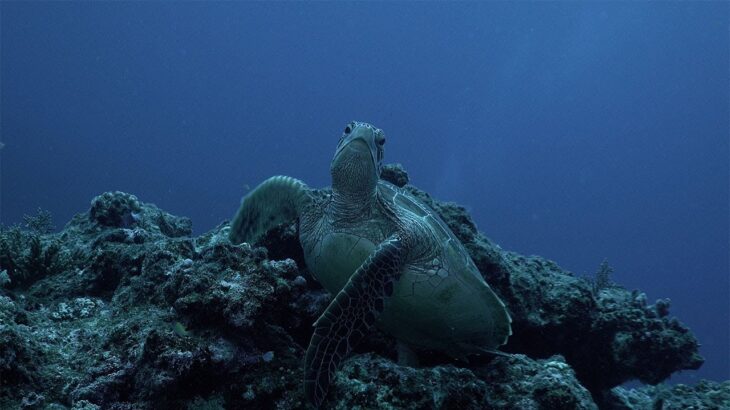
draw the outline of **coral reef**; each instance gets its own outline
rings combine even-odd
[[[38,229],[4,228],[0,231],[0,408],[76,409],[247,408],[276,409],[309,408],[303,398],[301,361],[316,318],[328,304],[331,297],[312,279],[303,264],[295,223],[285,224],[269,232],[256,247],[230,244],[225,223],[200,236],[193,237],[190,219],[173,216],[126,193],[108,192],[94,199],[89,211],[75,216],[58,234],[44,231],[46,223],[39,220]],[[383,177],[412,191],[437,210],[464,243],[485,277],[507,304],[514,321],[514,334],[505,348],[507,356],[474,358],[470,363],[453,362],[434,353],[418,369],[394,364],[395,344],[386,334],[374,334],[338,372],[325,406],[334,409],[583,409],[728,408],[730,384],[705,382],[692,386],[625,388],[616,386],[631,379],[656,384],[678,370],[698,368],[702,362],[693,333],[670,315],[668,300],[647,305],[645,295],[610,284],[594,289],[590,281],[576,277],[543,258],[504,251],[478,232],[467,212],[457,205],[438,202],[410,185],[401,166],[385,166]]]

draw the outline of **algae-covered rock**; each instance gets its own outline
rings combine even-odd
[[[399,187],[402,187],[409,183],[409,178],[407,173],[401,164],[384,164],[381,171],[380,175],[381,179],[385,180]]]
[[[721,383],[703,380],[692,386],[681,384],[673,386],[662,385],[645,387],[636,389],[629,389],[618,387],[613,389],[607,394],[602,403],[603,407],[610,410],[654,410],[658,409],[667,410],[719,410],[730,409],[730,380]]]
[[[136,196],[120,192],[107,192],[93,199],[89,213],[89,218],[103,226],[127,228],[136,225],[140,218],[141,206]]]
[[[24,316],[21,309],[7,296],[0,296],[0,392],[6,393],[0,396],[0,408],[6,408],[1,405],[9,399],[22,400],[24,396],[23,392],[12,388],[21,385],[28,386],[34,389],[40,388],[38,373],[41,363],[42,355],[37,342],[33,339],[32,331],[25,323]]]
[[[0,408],[14,408],[34,400],[36,406],[121,408],[183,408],[196,398],[208,397],[224,387],[228,407],[264,407],[271,402],[296,402],[299,396],[301,347],[291,336],[307,332],[317,312],[309,314],[302,304],[312,300],[293,260],[268,261],[265,249],[230,245],[224,225],[199,238],[190,238],[188,221],[166,213],[125,193],[107,193],[96,198],[90,212],[77,215],[59,234],[51,234],[73,258],[65,267],[39,277],[29,287],[21,307],[8,296],[0,296],[0,347]],[[117,226],[113,216],[135,211],[134,224]],[[244,397],[236,392],[250,388],[254,395]],[[19,317],[31,327],[16,322]]]
[[[106,227],[131,229],[137,227],[151,230],[169,237],[189,236],[192,232],[192,222],[187,218],[179,218],[162,211],[153,206],[141,204],[135,195],[118,192],[107,192],[94,198],[91,203],[91,207],[88,214],[88,219],[93,223]]]
[[[416,368],[399,366],[388,360],[369,354],[365,354],[351,359],[346,362],[334,381],[332,399],[328,405],[335,409],[493,409],[555,409],[596,409],[589,392],[578,383],[570,367],[559,357],[536,361],[520,354],[509,357],[496,357],[488,366],[469,369],[448,365],[425,368]]]

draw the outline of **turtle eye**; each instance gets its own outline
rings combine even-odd
[[[351,132],[351,128],[348,124],[344,130],[345,135],[346,134],[349,134]]]

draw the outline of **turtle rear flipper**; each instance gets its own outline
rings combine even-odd
[[[399,280],[405,261],[406,247],[398,237],[391,237],[380,245],[356,271],[314,324],[315,329],[305,356],[305,394],[309,401],[317,407],[323,402],[332,379],[341,362],[349,356],[355,346],[373,330],[376,321],[384,309],[385,298],[392,295],[395,281]]]
[[[240,208],[230,225],[229,239],[236,244],[243,242],[254,243],[270,229],[284,222],[295,219],[300,213],[304,206],[311,202],[310,189],[300,180],[285,176],[276,176],[268,179],[263,182],[243,198]]]

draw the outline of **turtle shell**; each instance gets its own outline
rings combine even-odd
[[[505,306],[484,280],[462,244],[435,211],[407,191],[382,180],[377,184],[381,199],[388,202],[398,218],[417,236],[416,247],[410,254],[416,255],[406,266],[378,321],[378,327],[411,346],[442,351],[456,357],[491,350],[505,343],[510,333],[510,319]],[[387,236],[396,229],[396,225],[377,213],[371,219],[359,225],[343,227],[331,224],[337,217],[325,213],[317,228],[318,236],[306,231],[302,237],[305,253],[305,259],[310,270],[330,293],[335,294],[340,291],[352,274]],[[305,241],[314,242],[306,246]]]
[[[383,181],[379,185],[381,195],[393,202],[402,218],[410,213],[408,220],[416,220],[424,232],[424,248],[428,250],[427,255],[409,264],[395,288],[393,296],[381,317],[381,327],[401,340],[413,345],[447,352],[457,357],[486,350],[492,350],[505,343],[511,333],[510,324],[511,320],[505,306],[485,281],[463,245],[436,212],[422,201],[405,190]]]

